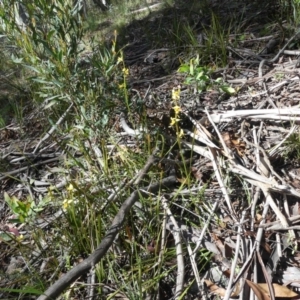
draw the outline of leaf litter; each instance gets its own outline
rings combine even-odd
[[[172,113],[171,92],[180,85],[181,90],[179,102],[181,109],[179,124],[185,135],[177,141],[190,159],[190,173],[193,178],[190,184],[185,184],[189,179],[182,175],[178,166],[182,158],[178,149],[172,149],[172,155],[175,159],[157,157],[166,175],[174,172],[181,184],[179,189],[164,193],[159,199],[166,217],[162,225],[165,241],[162,237],[160,248],[167,247],[168,231],[175,241],[176,260],[171,263],[177,270],[168,284],[174,282],[172,292],[178,300],[186,288],[190,299],[215,299],[219,296],[228,299],[232,298],[249,299],[251,291],[260,299],[290,298],[299,299],[300,272],[298,247],[300,223],[299,212],[300,190],[299,159],[296,149],[300,144],[286,146],[291,138],[299,136],[300,100],[299,92],[300,82],[297,54],[283,51],[279,59],[271,65],[263,66],[265,72],[251,66],[256,56],[248,49],[228,49],[233,58],[232,67],[214,71],[238,93],[229,96],[218,90],[199,93],[192,90],[190,86],[185,86],[182,74],[177,74],[155,81],[134,82],[133,97],[141,96],[153,103],[145,103],[148,119],[154,121],[153,127],[160,126],[170,144],[174,141],[174,135],[168,123]],[[16,139],[18,128],[12,124],[1,130],[1,154],[8,163],[1,172],[1,188],[11,195],[17,195],[18,200],[26,198],[32,186],[35,195],[44,197],[50,183],[58,190],[66,186],[72,177],[72,173],[61,176],[62,153],[55,143],[48,142],[46,154],[40,146],[41,140],[31,144]],[[28,234],[18,222],[15,227],[7,226],[10,218],[15,218],[3,203],[1,214],[1,256],[4,260],[2,267],[8,275],[25,270],[28,266],[6,242],[13,241],[21,234]],[[138,138],[142,131],[130,128],[122,115],[118,126],[120,135],[119,146],[135,147],[137,142],[129,136]],[[50,213],[35,221],[35,226],[44,229],[64,214],[61,209],[54,214]],[[200,269],[198,256],[204,248],[211,253],[209,268]],[[19,178],[25,169],[28,175],[19,183],[12,183],[10,179]],[[52,262],[49,256],[49,262],[39,261],[40,272],[46,269],[46,264]],[[37,262],[39,253],[33,253],[29,265]],[[243,46],[256,42],[253,38],[243,42]],[[199,201],[193,204],[194,212],[185,203]],[[155,99],[157,95],[165,97],[165,101]],[[45,240],[42,245],[46,251],[48,246]],[[108,145],[108,149],[116,148],[114,144]],[[1,288],[9,282],[4,279]],[[16,158],[22,162],[14,165]],[[177,202],[171,203],[176,194]]]

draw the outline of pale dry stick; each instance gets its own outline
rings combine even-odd
[[[164,210],[164,213],[162,227],[162,231],[161,244],[158,259],[157,264],[160,268],[160,266],[163,260],[163,255],[165,251],[166,237],[166,233],[167,215],[166,210]],[[157,300],[161,299],[160,298],[160,293],[158,293]],[[158,281],[158,291],[160,286],[160,281]]]
[[[245,176],[245,180],[256,186],[262,187],[259,185],[262,184],[267,188],[272,191],[274,191],[283,194],[293,195],[299,198],[300,198],[300,193],[294,189],[294,188],[287,184],[283,184],[281,185],[276,182],[274,178],[267,178],[256,173],[248,169],[241,165],[237,164],[233,164],[233,162],[231,162],[231,171],[240,175]],[[272,166],[269,166],[272,171]],[[278,173],[274,172],[275,176]]]
[[[246,244],[247,244],[247,236],[243,236],[241,239],[241,245],[240,254],[240,258],[242,261],[246,261],[247,257],[247,252],[249,249]],[[244,224],[242,224],[243,226],[246,222],[247,223],[252,219],[248,218],[244,220]],[[248,206],[248,207],[244,209],[247,211],[249,210],[251,206]],[[241,224],[240,222],[239,224]]]
[[[256,239],[253,245],[248,258],[240,270],[239,274],[236,277],[232,285],[234,286],[240,279],[246,271],[250,266],[251,262],[252,262],[255,251],[259,251],[260,247],[260,244],[263,236],[264,230],[263,228],[259,228],[257,232]],[[262,219],[261,224],[264,224],[265,222],[266,216],[268,212],[269,208],[269,204],[267,203],[266,202],[262,215]]]
[[[205,187],[200,185],[197,187],[193,187],[189,189],[184,189],[180,191],[174,193],[174,192],[170,194],[170,196],[179,195],[198,195],[199,190],[204,188]],[[208,189],[210,188],[205,189],[205,193],[210,193],[214,192],[217,193],[221,193],[220,189],[216,188]],[[243,188],[237,188],[236,191],[240,192],[246,190]],[[194,212],[189,211],[189,213],[194,214],[195,216],[199,216],[198,215],[193,213]],[[176,204],[174,204],[178,206],[180,205]],[[187,209],[185,208],[181,207],[184,209]]]
[[[259,150],[257,146],[258,145],[256,133],[256,130],[255,125],[252,130],[253,132],[253,139],[254,145],[256,145],[255,149],[256,151],[255,150],[256,162],[256,170],[260,172],[258,173],[261,173],[260,166],[260,159]]]
[[[258,118],[258,119],[263,117],[270,118],[276,116],[282,117],[286,116],[290,117],[291,120],[293,120],[293,116],[300,115],[300,111],[299,107],[289,107],[291,108],[261,109],[249,109],[243,110],[227,111],[222,113],[214,114],[209,114],[210,118],[213,122],[218,123],[221,116],[221,120],[228,118],[238,118],[245,117]]]
[[[300,80],[299,79],[299,77],[297,76],[294,77],[287,80],[285,80],[277,84],[276,85],[269,88],[268,92],[272,92],[272,91],[277,89],[278,88],[291,82],[292,81]],[[254,97],[258,97],[266,94],[267,92],[268,91],[264,91],[253,95],[249,93],[246,95],[240,95],[239,98],[235,98],[230,101],[236,101],[238,99],[249,98],[249,96],[253,98]]]
[[[282,257],[282,251],[281,242],[281,238],[279,234],[280,233],[276,233],[276,245],[278,256],[278,257]]]
[[[224,297],[223,300],[229,300],[232,290],[234,286],[232,285],[235,274],[235,270],[237,265],[239,254],[241,238],[242,229],[246,213],[246,211],[242,211],[242,216],[239,224],[237,224],[238,228],[236,246],[235,250],[235,254],[231,267],[230,276],[227,289]]]
[[[273,188],[273,190],[280,190],[280,186],[279,186],[274,178],[267,178],[251,170],[246,168],[243,166],[242,165],[231,162],[231,171],[237,174],[244,176],[247,181],[251,181],[256,187],[257,184],[253,183],[257,181],[262,183],[268,185],[269,188]]]
[[[217,152],[215,148],[209,148],[210,153],[211,155],[211,159],[213,166],[214,171],[220,187],[225,199],[228,208],[236,222],[235,214],[232,208],[231,201],[229,195],[221,177],[216,157],[217,157]],[[210,115],[206,107],[205,111],[209,121],[210,121],[215,130],[216,131],[223,148],[223,150],[228,158],[232,158],[230,151],[226,145],[218,129],[210,117]],[[220,161],[220,155],[219,157],[218,162],[221,166]],[[218,155],[220,154],[218,151]]]
[[[198,249],[199,249],[202,244],[204,238],[208,227],[210,223],[210,222],[214,215],[217,209],[218,209],[219,203],[217,200],[214,204],[210,214],[204,225],[199,238],[195,247],[193,251],[194,258],[196,255],[196,253]]]
[[[142,101],[145,102],[150,90],[151,86],[150,83],[147,89],[146,93],[145,93]],[[142,98],[139,91],[135,89],[131,89],[131,91],[136,92],[141,100],[141,98]]]
[[[195,260],[195,256],[189,242],[187,242],[187,247],[191,264],[195,278],[197,285],[199,290],[202,290],[203,288],[199,274],[199,272],[197,268],[197,264]]]
[[[253,279],[252,277],[253,282],[257,282],[258,276],[258,270],[257,261],[257,257],[258,256],[254,255],[253,260]],[[250,299],[248,300],[258,300],[258,299],[255,294],[253,290],[250,287]],[[243,298],[240,300],[244,300]]]
[[[266,155],[264,153],[263,155],[265,156],[261,157],[260,152],[260,148],[256,134],[256,129],[257,128],[253,127],[253,139],[255,148],[256,158],[256,171],[260,174],[268,178],[269,178],[271,170],[270,169],[270,163],[268,159],[268,157],[267,159],[267,163],[265,157],[267,157]]]
[[[290,217],[290,212],[289,205],[286,194],[284,194],[283,197],[283,205],[285,212],[288,217]]]
[[[289,226],[285,228],[282,227],[284,226],[278,225],[271,227],[270,230],[282,231],[293,230],[300,230],[300,225],[290,226]],[[269,231],[269,228],[268,229]]]
[[[232,218],[236,221],[237,221],[236,218],[235,213],[232,207],[230,198],[228,193],[221,176],[217,162],[216,157],[217,154],[216,149],[209,148],[210,151],[213,159],[212,160],[213,168],[221,190],[225,199],[226,203]],[[220,160],[221,159],[217,160],[220,161]]]
[[[298,56],[300,55],[300,51],[298,50],[285,50],[283,53],[287,55]]]
[[[117,137],[121,137],[131,135],[125,131],[123,131],[121,132],[115,133],[116,138]],[[127,143],[129,144],[124,144],[128,147],[133,146],[132,142],[131,144]]]
[[[261,149],[262,149],[262,153],[263,157],[260,156],[260,158],[261,162],[260,167],[266,176],[270,176],[270,172],[276,173],[275,177],[276,176],[283,184],[283,178],[277,173],[275,171],[269,159],[269,157],[266,152],[263,148],[259,146],[259,144],[258,142],[256,148]],[[265,123],[261,121],[258,133],[258,139],[259,141],[262,139],[260,139],[263,126]]]
[[[65,156],[61,155],[54,158],[52,158],[48,160],[42,161],[32,165],[20,168],[16,170],[7,172],[0,173],[0,175],[3,175],[0,177],[0,181],[4,179],[9,177],[13,178],[13,175],[17,174],[30,168],[34,168],[41,165],[46,164],[60,160]]]
[[[272,107],[276,109],[277,107],[273,101],[268,91],[268,88],[267,88],[265,80],[264,80],[259,83],[261,84],[262,82],[263,87],[266,92],[267,96],[267,101]],[[257,108],[259,108],[263,107],[259,105],[259,107]]]
[[[102,169],[106,166],[105,165],[103,161],[103,156],[102,152],[97,145],[94,144],[96,143],[90,143],[91,148],[93,151],[95,155],[98,162]]]
[[[61,136],[59,140],[60,141],[51,141],[53,142],[49,144],[44,146],[44,147],[39,150],[39,154],[36,154],[40,156],[43,154],[40,154],[48,150],[49,152],[49,149],[54,148],[62,141],[65,140],[69,140],[69,134],[64,134],[66,135]],[[65,151],[61,152],[64,153],[64,152]]]
[[[142,129],[144,130],[137,129],[135,130],[129,127],[125,120],[123,112],[120,116],[120,124],[125,132],[129,135],[135,137],[139,136],[145,132],[146,130]]]
[[[258,226],[261,228],[263,228],[268,231],[275,230],[280,230],[278,229],[283,227],[281,225],[279,220],[265,224],[261,225]],[[300,220],[300,215],[295,215],[297,216],[292,216],[288,218],[289,224],[293,224],[291,225],[298,223]]]
[[[257,134],[257,138],[259,142],[261,139],[261,135],[264,123],[264,122],[261,121],[260,124],[259,129]]]
[[[251,231],[255,232],[254,231],[254,225],[256,210],[256,205],[258,200],[261,193],[261,189],[257,187],[253,187],[256,189],[252,203],[251,208]]]
[[[272,284],[272,280],[267,272],[265,265],[262,259],[259,251],[256,252],[258,253],[256,253],[262,269],[263,271],[264,276],[268,286],[271,300],[275,300],[275,295],[274,288]],[[255,283],[257,283],[256,281]]]
[[[110,156],[112,152],[113,152],[117,145],[120,147],[128,147],[128,148],[132,147],[136,147],[136,143],[134,141],[122,143],[118,143],[123,139],[121,138],[117,140],[116,143],[108,145],[106,145],[106,148],[111,151],[109,152]],[[126,131],[125,133],[124,131],[124,135],[127,135]]]
[[[265,36],[256,38],[246,39],[242,41],[242,43],[246,43],[260,41],[267,41],[275,38],[277,36],[271,35],[269,36]]]
[[[64,275],[61,277],[43,293],[43,295],[39,296],[38,300],[44,300],[55,299],[68,287],[78,278],[83,275],[91,269],[91,267],[96,265],[102,258],[105,255],[112,244],[116,236],[123,227],[126,218],[131,208],[138,199],[142,196],[147,196],[147,193],[141,189],[139,190],[137,189],[127,198],[121,206],[119,210],[105,236],[94,252],[87,258],[77,265]],[[155,193],[159,191],[163,187],[169,188],[173,186],[178,182],[175,176],[171,176],[164,179],[159,183],[154,184],[144,188],[146,190],[151,193]]]
[[[279,209],[276,204],[271,195],[269,191],[265,186],[261,185],[260,187],[265,195],[266,201],[270,205],[276,216],[281,222],[281,224],[283,227],[284,228],[288,228],[289,226],[289,225],[285,217]],[[289,231],[288,229],[290,237],[294,241],[296,238],[296,236],[294,231],[290,229]]]
[[[150,83],[147,90],[148,91],[146,91],[142,100],[142,102],[145,102],[145,100],[147,97],[151,87]],[[139,91],[137,90],[132,88],[131,91],[136,92],[136,93],[141,100],[141,96]]]
[[[10,159],[9,162],[13,164],[19,162],[20,160],[40,158],[51,158],[56,157],[63,154],[62,153],[57,151],[52,153],[46,154],[42,153],[40,154],[36,154],[25,152],[26,151],[18,152],[13,150],[13,151],[8,152],[4,155],[2,155],[2,157],[3,159],[7,157],[12,154],[18,156],[18,157],[14,159]]]
[[[257,144],[257,145],[252,143],[246,139],[245,138],[245,142],[249,145],[258,148],[258,149],[263,155],[263,160],[262,160],[264,164],[264,168],[268,167],[271,174],[281,181],[281,183],[286,184],[285,180],[275,171],[272,165],[266,152],[262,147]]]
[[[217,146],[206,137],[198,134],[196,132],[196,134],[190,131],[185,129],[184,132],[185,133],[187,134],[192,138],[200,142],[205,144],[210,147],[214,148],[218,148]]]
[[[174,226],[174,229],[172,230],[171,231],[173,235],[175,242],[176,249],[177,263],[177,272],[176,285],[174,299],[179,299],[181,295],[183,290],[184,280],[184,267],[183,252],[181,238],[181,231],[170,209],[169,209],[167,201],[164,196],[161,196],[161,202],[163,207]]]
[[[42,143],[43,142],[48,139],[57,128],[63,121],[72,107],[73,107],[73,103],[72,103],[63,114],[55,124],[51,128],[40,141],[39,141],[34,150],[33,153],[36,153],[38,149]]]
[[[254,269],[253,274],[253,282],[257,282],[258,275],[257,260],[257,256],[255,256],[253,257],[255,250],[258,252],[260,251],[260,244],[264,231],[265,230],[259,230],[263,228],[259,228],[257,234],[256,239],[252,247],[251,254],[254,260],[254,264],[253,269]],[[269,208],[269,204],[267,202],[264,206],[263,212],[262,215],[262,220],[260,223],[262,226],[265,222],[267,213],[268,213]],[[256,299],[256,297],[251,288],[251,299]],[[257,189],[260,191],[261,191],[258,187]],[[254,204],[255,203],[252,203],[252,207]]]
[[[39,228],[43,229],[48,226],[62,215],[63,215],[63,209],[59,209],[56,213],[52,214],[50,217],[44,218],[40,218],[35,221],[35,226],[39,227]]]
[[[249,110],[245,111],[240,111],[236,110],[222,113],[215,114],[211,114],[211,119],[216,123],[228,122],[229,121],[234,120],[234,118],[238,118],[261,119],[270,119],[284,121],[289,121],[292,123],[300,120],[299,115],[300,115],[300,111],[298,108],[294,108],[294,111],[288,111],[284,109],[282,112],[280,108],[276,111],[273,110],[275,109],[269,109],[269,111],[265,113],[264,109],[261,109],[261,113],[258,113],[256,109],[251,112]]]
[[[263,58],[260,56],[256,54],[251,51],[243,50],[231,47],[232,46],[227,46],[226,48],[230,51],[237,55],[238,57],[242,59],[242,61],[239,61],[235,60],[236,64],[237,62],[238,64],[247,62],[252,64],[255,63],[259,63]],[[244,57],[244,55],[252,56],[254,58],[258,60],[249,60]]]
[[[266,62],[270,63],[274,63],[285,50],[288,46],[297,36],[300,32],[300,30],[297,30],[296,32],[286,43],[280,50],[274,58],[269,60],[265,59],[264,59],[260,62],[258,71],[259,77],[262,77],[262,70],[263,66]]]
[[[298,192],[293,188],[287,185],[280,185],[275,182],[272,182],[273,178],[270,178],[269,183],[267,178],[266,177],[263,181],[255,179],[249,178],[246,175],[245,180],[246,180],[253,185],[261,187],[262,184],[267,190],[272,191],[282,194],[292,195],[296,197],[300,198],[300,193]],[[238,169],[241,166],[237,166],[239,167],[237,168],[234,167],[230,170],[236,173],[242,175],[246,174],[245,173]],[[257,174],[259,178],[264,177],[258,174]],[[252,172],[255,174],[257,173]]]
[[[21,175],[20,178],[20,183],[22,183],[25,187],[27,190],[32,200],[35,199],[33,194],[31,185],[30,182],[29,184],[30,180],[27,176],[27,175],[23,173],[25,175]]]
[[[300,121],[300,117],[287,116],[273,115],[257,115],[251,116],[251,119],[256,119],[265,120],[263,119],[279,121],[281,122],[284,121],[294,122],[298,122]]]
[[[207,116],[207,117],[217,134],[220,142],[221,142],[223,149],[223,150],[228,158],[232,158],[232,155],[230,150],[225,143],[220,132],[219,131],[216,125],[215,126],[215,122],[211,117],[211,116],[208,111],[206,107],[205,110],[205,112]]]
[[[283,115],[285,116],[268,114],[264,115],[250,115],[252,114],[241,116],[243,115],[238,115],[239,113],[240,112],[236,111],[236,116],[227,116],[230,114],[228,113],[212,114],[211,116],[213,121],[216,123],[229,122],[231,122],[235,120],[235,118],[239,118],[244,117],[244,118],[253,119],[264,120],[264,119],[277,121],[284,122],[282,121],[296,122],[300,122],[300,117],[289,116]],[[298,111],[297,114],[299,114]]]
[[[95,269],[93,266],[91,270],[90,270],[88,286],[88,290],[87,295],[88,293],[88,298],[92,300],[93,298],[94,300],[95,292]]]
[[[148,88],[143,98],[143,102],[145,102],[146,99],[150,90],[151,86],[150,83],[148,87]]]
[[[193,151],[199,154],[200,155],[201,155],[210,160],[212,160],[211,153],[204,147],[189,143],[185,141],[181,141]]]
[[[175,207],[176,206],[182,210],[183,211],[185,211],[190,214],[195,216],[196,217],[200,219],[200,216],[196,213],[189,209],[184,206],[174,202],[172,203]],[[180,192],[174,192],[176,193],[172,193],[168,196],[177,196],[181,194]],[[203,207],[209,210],[209,208],[204,204],[206,203],[203,203]],[[199,187],[198,191],[202,188],[200,187]],[[202,203],[201,204],[202,206]]]
[[[151,13],[152,11],[150,10],[155,8],[156,10],[160,8],[163,4],[164,3],[157,3],[155,4],[154,4],[150,6],[146,7],[130,12],[128,15],[134,14],[136,13],[140,13],[145,11],[149,11]]]
[[[271,77],[274,77],[274,74],[275,70],[271,70],[271,71],[267,73],[261,78],[259,77],[255,77],[247,79],[242,79],[244,78],[238,79],[227,79],[226,82],[234,84],[243,84],[243,86],[242,87],[247,84],[255,84],[265,79],[267,79]]]
[[[295,125],[293,126],[292,126],[288,133],[276,146],[272,148],[269,152],[270,157],[274,156],[277,150],[282,144],[286,142],[286,141],[295,131],[299,129],[299,126]]]
[[[198,131],[195,133],[193,133],[188,130],[185,130],[185,132],[189,134],[192,138],[205,144],[210,147],[219,149],[219,147],[214,144],[211,140],[211,135],[201,123],[196,121],[192,118],[189,115],[189,114],[183,111],[182,112],[183,114],[188,117],[195,127],[195,129]]]

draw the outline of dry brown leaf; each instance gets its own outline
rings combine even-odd
[[[261,245],[261,247],[265,249],[268,253],[271,253],[272,250],[269,244],[265,242],[262,242]]]
[[[226,289],[220,287],[215,284],[209,280],[204,279],[205,282],[211,293],[213,293],[222,297],[224,297],[226,292]],[[237,284],[234,289],[235,290],[231,293],[230,297],[237,297],[239,295],[240,291],[240,289],[239,284]]]
[[[222,132],[222,137],[227,147],[230,148],[231,146],[231,140],[229,132],[224,132],[223,134]]]
[[[260,223],[262,219],[262,215],[258,213],[256,215],[256,223]]]
[[[244,156],[246,148],[246,146],[245,142],[241,141],[239,137],[236,133],[230,132],[223,132],[222,135],[222,137],[227,147],[231,149],[235,149],[238,153],[240,156]]]
[[[285,286],[277,284],[271,284],[273,285],[275,297],[286,298],[292,298],[298,295],[296,293],[289,289]],[[265,283],[260,283],[262,284],[258,284],[263,291],[267,294],[269,295],[269,289],[267,284]]]
[[[223,288],[219,287],[215,284],[209,280],[205,280],[207,279],[204,280],[211,293],[217,294],[218,295],[222,297],[224,297],[226,292],[227,291]]]
[[[249,280],[246,280],[246,281],[249,286],[253,291],[258,299],[261,300],[269,300],[271,299],[261,288],[258,284],[254,283]]]
[[[222,240],[220,240],[218,236],[214,233],[212,233],[211,236],[215,244],[222,254],[224,255],[225,251],[224,244]]]
[[[203,175],[203,173],[198,169],[200,168],[192,167],[191,169],[192,173],[196,179],[200,181],[202,179]]]
[[[257,284],[252,282],[248,280],[246,280],[247,283],[252,289],[259,300],[269,300],[270,298],[269,288],[267,283],[261,283]],[[282,298],[294,298],[292,297],[298,296],[298,294],[289,289],[285,286],[277,284],[272,284],[273,286],[275,297]]]
[[[225,278],[230,278],[231,271],[232,270],[228,269],[222,272],[224,275],[225,276],[227,277]]]

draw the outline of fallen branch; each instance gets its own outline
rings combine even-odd
[[[184,264],[183,251],[181,237],[181,230],[176,221],[168,205],[166,198],[163,195],[161,198],[161,202],[163,207],[166,212],[167,217],[169,218],[172,224],[172,226],[171,227],[168,223],[166,229],[170,230],[174,238],[176,250],[177,264],[177,270],[176,287],[174,295],[174,299],[176,300],[181,298],[184,284],[184,269],[185,271]]]
[[[78,278],[89,271],[93,267],[97,264],[106,253],[112,244],[116,236],[122,228],[125,219],[134,203],[142,196],[148,196],[148,193],[156,193],[163,187],[169,188],[177,182],[176,176],[171,176],[164,179],[159,183],[154,184],[143,188],[139,190],[135,190],[125,201],[122,205],[114,219],[107,233],[97,248],[89,257],[79,264],[72,269],[58,280],[44,292],[44,294],[39,297],[38,300],[44,300],[55,299],[68,287]],[[148,192],[142,191],[144,190]]]

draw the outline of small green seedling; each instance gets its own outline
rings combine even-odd
[[[189,64],[182,64],[179,68],[178,72],[187,74],[187,76],[184,83],[188,85],[196,85],[196,88],[198,92],[200,92],[205,91],[207,87],[210,83],[209,71],[207,68],[199,66],[199,56],[195,57],[197,58],[191,58]]]
[[[219,90],[231,95],[236,92],[234,88],[230,87],[229,85],[224,82],[222,78],[218,78],[214,80],[210,76],[212,72],[209,68],[199,66],[199,55],[198,57],[190,59],[189,63],[183,64],[179,67],[178,72],[187,74],[187,76],[184,83],[188,85],[194,85],[196,88],[196,90],[201,93],[216,86]]]
[[[25,201],[22,201],[18,199],[18,198],[14,196],[10,197],[7,193],[4,193],[4,198],[9,207],[16,217],[16,218],[10,220],[11,223],[28,223],[34,220],[34,219],[38,213],[42,211],[49,202],[50,198],[46,197],[41,200],[40,200],[38,204],[35,204],[35,202],[29,195]]]

